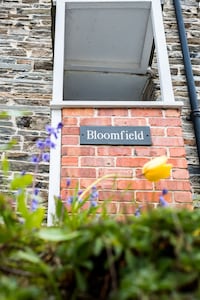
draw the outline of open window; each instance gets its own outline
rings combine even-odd
[[[126,1],[116,0],[107,1],[99,0],[55,0],[56,11],[55,45],[54,58],[54,73],[53,96],[52,105],[73,106],[113,106],[156,105],[178,105],[174,98],[166,46],[162,15],[161,4],[160,0],[124,0]],[[161,99],[154,99],[153,94],[153,84],[150,69],[155,44],[160,82],[161,95]]]

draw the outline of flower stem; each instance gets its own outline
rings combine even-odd
[[[117,174],[109,174],[105,175],[101,177],[96,180],[86,188],[84,192],[79,196],[79,199],[83,199],[86,194],[91,190],[91,188],[103,180],[109,178],[117,177]]]

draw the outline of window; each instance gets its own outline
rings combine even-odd
[[[152,105],[155,106],[164,105],[179,106],[181,102],[176,102],[174,98],[172,86],[162,17],[162,13],[160,0],[125,0],[127,1],[115,0],[106,1],[100,0],[55,0],[56,10],[56,17],[54,63],[54,77],[52,106],[134,106],[141,105],[148,106]],[[153,89],[152,80],[148,70],[151,65],[152,54],[154,50],[154,43],[157,56],[161,95],[161,99],[155,101],[152,96]]]

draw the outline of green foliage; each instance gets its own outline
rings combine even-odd
[[[73,299],[88,299],[147,300],[167,299],[178,300],[194,300],[200,298],[200,211],[174,210],[167,208],[162,208],[144,213],[139,219],[134,216],[123,222],[110,218],[91,220],[81,224],[74,229],[65,222],[60,226],[45,227],[37,229],[29,228],[23,223],[17,222],[15,214],[9,207],[5,207],[4,212],[1,211],[5,222],[0,225],[0,257],[1,261],[0,272],[0,293],[3,299]],[[2,201],[0,205],[6,205]]]

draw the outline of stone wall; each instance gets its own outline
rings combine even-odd
[[[1,21],[0,32],[0,111],[9,111],[10,115],[5,119],[0,119],[0,143],[3,144],[11,137],[15,138],[18,142],[9,153],[12,169],[11,178],[15,172],[21,172],[22,170],[33,171],[34,167],[31,162],[31,157],[37,150],[34,144],[38,138],[45,136],[45,125],[50,122],[50,110],[49,105],[52,95],[52,31],[51,8],[51,0],[0,0],[0,17]],[[188,119],[190,112],[190,107],[188,97],[181,51],[180,47],[174,10],[173,5],[171,0],[166,0],[163,11],[173,84],[176,100],[184,100],[184,107],[182,111],[182,124],[184,131],[184,140],[187,156],[193,189],[195,193],[200,193],[200,180],[199,163],[196,151],[194,135],[192,124]],[[186,27],[193,68],[198,95],[200,96],[200,47],[199,43],[200,33],[200,14],[198,10],[198,3],[194,0],[186,0],[181,3]],[[48,164],[44,164],[40,166],[37,185],[41,188],[45,199],[47,198],[48,184]]]
[[[200,175],[199,160],[196,149],[195,136],[194,137],[193,125],[190,119],[190,101],[189,101],[183,61],[176,20],[175,16],[175,12],[172,0],[166,0],[165,2],[163,16],[164,14],[164,20],[166,36],[167,41],[169,58],[175,96],[177,100],[180,100],[184,102],[184,106],[182,110],[182,124],[186,153],[192,186],[195,194],[200,194]],[[192,0],[185,0],[180,2],[185,26],[192,67],[199,105],[200,105],[200,33],[200,9],[198,1]]]
[[[34,166],[31,162],[31,157],[36,151],[35,143],[38,138],[42,138],[45,134],[45,125],[50,122],[50,111],[49,104],[52,94],[52,51],[51,28],[51,0],[17,0],[12,1],[0,0],[0,19],[1,19],[0,32],[0,111],[7,111],[10,115],[6,118],[0,120],[0,144],[2,145],[11,138],[17,139],[17,143],[13,149],[9,152],[9,156],[12,172],[9,173],[11,177],[16,173],[24,170],[31,172],[34,170]],[[40,166],[37,185],[43,192],[45,199],[47,194],[49,170],[48,164]]]

